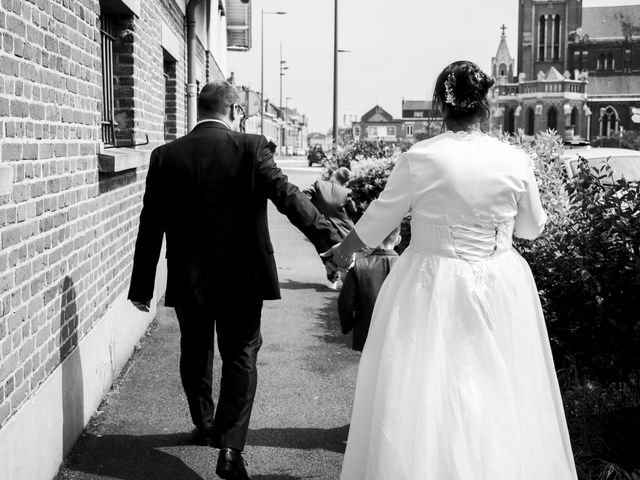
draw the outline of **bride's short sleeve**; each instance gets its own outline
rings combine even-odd
[[[399,158],[379,198],[372,202],[355,226],[355,230],[361,240],[368,246],[374,248],[380,245],[389,233],[398,225],[411,208],[412,182],[410,161],[407,154],[403,154]]]
[[[525,190],[518,203],[518,209],[515,221],[514,235],[520,238],[529,239],[534,239],[543,231],[547,216],[542,206],[537,182],[534,171],[534,165],[532,160],[528,157],[524,160],[526,161],[524,184],[525,182]]]

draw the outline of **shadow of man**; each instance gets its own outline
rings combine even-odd
[[[186,465],[180,457],[185,456],[185,449],[193,449],[190,445],[190,437],[189,433],[148,435],[104,435],[98,436],[87,432],[77,445],[83,453],[80,457],[72,458],[66,463],[64,475],[59,475],[58,480],[66,479],[89,478],[77,473],[82,472],[92,476],[97,475],[101,478],[112,478],[122,480],[203,480],[203,477]]]
[[[77,294],[73,281],[70,276],[65,276],[61,285],[61,303],[59,349],[62,372],[62,412],[63,422],[62,435],[63,455],[68,455],[84,428],[84,391],[82,363],[80,353],[77,347],[79,338],[78,331],[79,324],[77,303],[76,305]]]

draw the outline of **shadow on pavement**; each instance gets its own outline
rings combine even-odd
[[[249,429],[247,444],[254,446],[262,446],[278,448],[303,449],[320,449],[332,452],[340,453],[344,453],[349,429],[349,424],[339,427],[326,429],[316,428],[275,428]],[[292,477],[254,477],[259,478],[294,478]]]
[[[163,448],[189,445],[191,437],[189,433],[154,435],[106,435],[98,437],[92,434],[85,434],[77,444],[76,450],[82,452],[82,457],[77,460],[72,452],[56,480],[61,480],[75,478],[72,472],[79,472],[124,480],[170,480],[203,480],[203,478],[190,468],[181,460],[172,454],[161,450]]]
[[[351,335],[346,335],[342,334],[337,307],[337,297],[329,299],[317,314],[317,324],[321,330],[321,334],[316,336],[328,343],[337,344],[346,346],[350,345],[349,339]]]
[[[299,282],[292,280],[288,280],[284,281],[280,281],[280,288],[287,290],[315,290],[316,292],[331,293],[337,293],[328,288],[326,285],[319,283],[311,283]]]

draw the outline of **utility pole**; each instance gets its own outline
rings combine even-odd
[[[287,133],[286,129],[287,127],[286,120],[286,116],[283,112],[283,102],[282,104],[283,96],[283,77],[285,74],[285,72],[289,67],[285,65],[287,60],[283,60],[282,55],[282,41],[280,44],[280,101],[279,103],[280,107],[280,111],[284,122],[283,127],[283,133],[281,137],[281,155],[283,146],[285,150],[284,155],[286,155],[286,137]]]
[[[337,152],[338,124],[338,0],[334,0],[335,9],[334,16],[334,68],[333,91],[333,136],[332,149],[334,156]]]
[[[265,12],[263,8],[261,11],[261,62],[261,66],[260,99],[260,134],[263,135],[264,133],[264,14],[277,15],[284,15],[288,12],[281,11],[269,12],[271,11]]]

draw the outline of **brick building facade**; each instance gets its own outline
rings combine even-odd
[[[206,81],[226,77],[227,19],[237,23],[251,6],[239,0],[219,1],[153,0],[1,0],[0,13],[0,478],[25,480],[51,478],[127,360],[154,315],[138,313],[125,301],[149,155],[152,148],[187,132],[189,80],[194,94]],[[195,28],[195,54],[189,55],[189,18]],[[249,49],[250,36],[245,33],[244,41],[231,46],[236,49]],[[162,295],[164,274],[160,265],[156,293]],[[189,62],[195,62],[195,78],[188,78]]]

